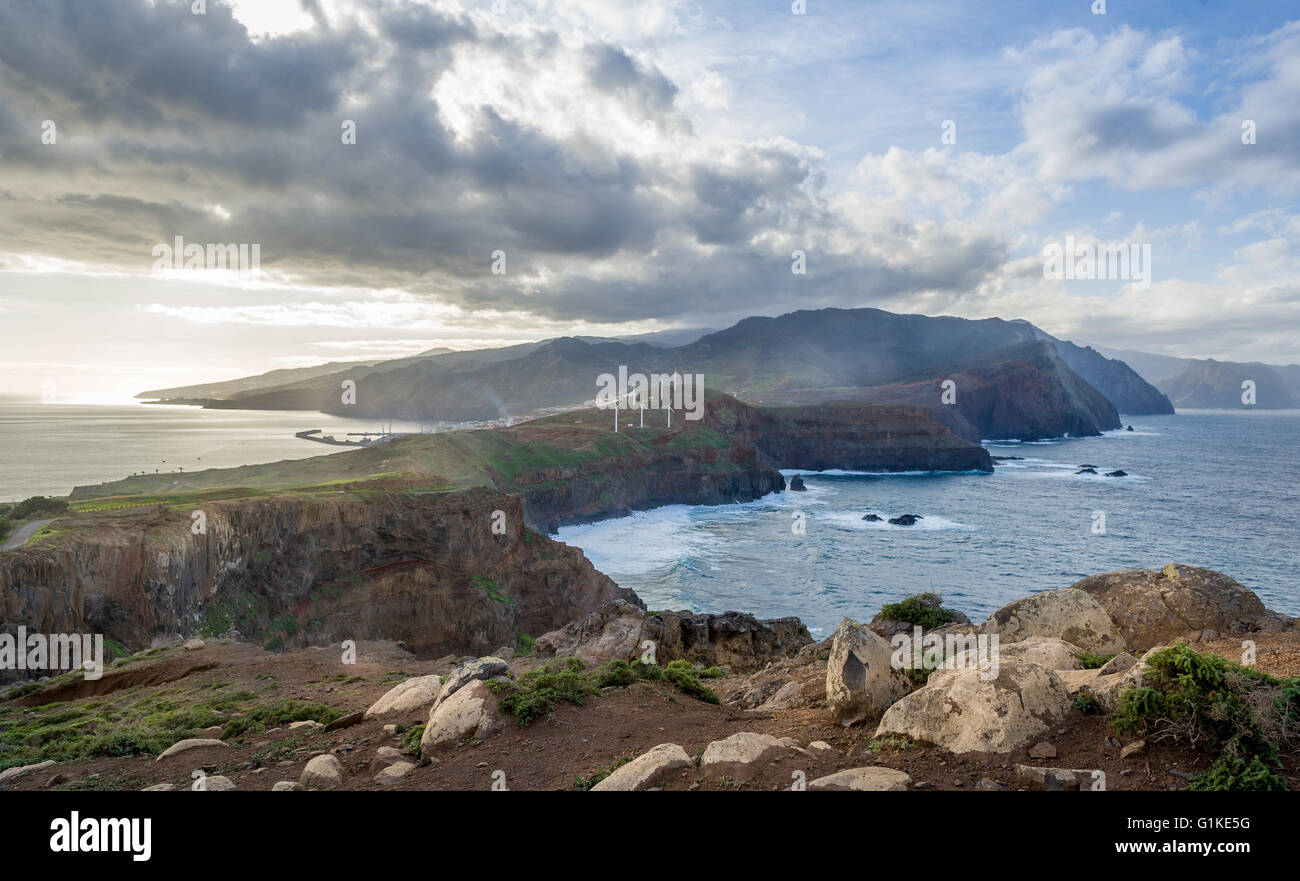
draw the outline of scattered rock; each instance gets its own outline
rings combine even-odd
[[[767,710],[789,709],[797,704],[801,695],[802,687],[798,681],[791,681],[782,686],[774,695],[761,705],[760,709]]]
[[[334,731],[350,727],[363,721],[365,716],[364,712],[359,711],[342,716],[325,725],[323,730],[326,732]]]
[[[800,475],[793,475],[789,484],[789,490],[798,492],[799,491],[806,491],[805,483]]]
[[[205,648],[205,643],[202,639],[194,638],[185,642],[183,647],[185,651],[196,651]]]
[[[139,791],[145,792],[152,791],[175,791],[176,788],[174,784],[168,782],[164,782],[145,787]]]
[[[1120,470],[1114,470],[1116,471],[1107,472],[1104,476],[1111,477],[1124,477],[1128,476],[1127,472]]]
[[[1006,791],[1009,787],[1002,783],[987,777],[980,779],[976,786],[977,789],[989,791]]]
[[[335,756],[330,754],[317,755],[309,761],[300,775],[299,782],[304,788],[331,789],[341,785],[343,778],[343,769],[341,764]]]
[[[272,786],[272,791],[303,791],[303,786],[299,783],[295,781],[279,781]]]
[[[1033,636],[1061,639],[1086,651],[1099,654],[1115,654],[1126,650],[1125,642],[1104,608],[1086,591],[1073,588],[1067,588],[1039,593],[1012,602],[991,615],[979,629],[984,633],[997,633],[1002,644],[1017,642]]]
[[[1126,759],[1133,755],[1139,754],[1145,751],[1147,745],[1145,739],[1132,742],[1122,747],[1120,754],[1120,760]]]
[[[837,750],[828,743],[824,741],[812,741],[808,746],[808,750],[817,753],[821,753],[829,756],[837,754]]]
[[[416,767],[414,763],[408,762],[397,762],[379,771],[374,777],[375,782],[381,785],[394,785],[398,783],[411,771]]]
[[[1056,758],[1057,754],[1057,750],[1055,746],[1046,742],[1040,742],[1029,749],[1028,753],[1031,758],[1042,759],[1047,759]]]
[[[0,772],[0,783],[19,777],[31,772],[43,770],[53,766],[57,763],[52,760],[47,760],[38,763],[16,767],[12,767]]]
[[[881,522],[883,518],[878,515],[873,513],[865,514],[861,519],[868,522]]]
[[[892,525],[903,526],[911,526],[923,518],[921,515],[909,514],[905,514],[895,517],[889,518],[888,523]]]
[[[908,693],[912,686],[904,674],[892,666],[890,643],[869,628],[845,617],[832,638],[826,677],[826,694],[827,706],[833,719],[846,726],[870,719],[876,719],[893,703]]]
[[[312,720],[299,720],[291,723],[287,726],[289,730],[300,730],[304,729],[315,730],[325,728],[322,723]]]
[[[202,780],[202,786],[196,791],[236,791],[236,785],[230,778],[222,775],[206,775]]]
[[[943,747],[954,753],[977,751],[1004,753],[1023,748],[1045,733],[1068,714],[1073,704],[1070,694],[1055,673],[1028,662],[1003,660],[995,678],[986,680],[978,668],[942,669],[932,673],[926,685],[895,703],[886,710],[877,729],[877,736],[896,734]]]
[[[228,744],[221,740],[210,738],[187,738],[174,744],[158,756],[156,762],[189,750],[200,748],[229,748]]]
[[[1095,772],[1090,769],[1069,769],[1040,767],[1017,764],[1016,769],[1017,782],[1025,788],[1052,791],[1090,791],[1096,782],[1105,778],[1097,776],[1102,772]]]
[[[642,791],[656,786],[672,774],[689,768],[693,764],[684,749],[677,744],[665,743],[657,746],[617,769],[593,787],[591,791]]]
[[[739,732],[722,740],[711,742],[706,748],[700,760],[701,771],[714,778],[725,776],[740,780],[747,780],[756,775],[767,762],[788,752],[789,748],[776,738],[769,735],[747,732]]]
[[[818,778],[808,783],[807,788],[811,790],[854,791],[906,791],[913,779],[904,772],[880,766],[869,766],[860,768],[848,769]]]
[[[1084,474],[1088,474],[1095,475],[1098,473],[1095,467],[1084,467],[1074,473],[1077,475]]]

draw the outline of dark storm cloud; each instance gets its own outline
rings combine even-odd
[[[191,15],[189,2],[129,0],[111,4],[60,1],[0,4],[0,186],[13,194],[0,218],[0,250],[139,268],[150,264],[152,244],[182,235],[190,242],[260,242],[263,268],[281,269],[313,283],[355,282],[418,292],[471,309],[521,310],[549,318],[615,321],[838,303],[857,304],[911,290],[957,290],[975,284],[1005,256],[997,242],[974,238],[906,272],[868,254],[818,256],[809,277],[794,278],[788,269],[791,246],[814,252],[834,231],[817,171],[792,145],[729,143],[725,151],[700,143],[677,104],[678,88],[659,70],[613,45],[568,43],[551,32],[502,33],[480,20],[402,3],[373,3],[356,15],[326,20],[317,3],[302,2],[319,26],[307,32],[254,40],[228,9],[210,0],[206,16]],[[499,99],[441,106],[435,94],[461,102],[455,82],[470,90],[496,78]],[[556,71],[573,72],[560,97],[537,104],[533,84]],[[510,276],[490,276],[490,254],[498,248],[508,253]],[[58,146],[41,145],[40,125],[47,118],[59,124]],[[672,149],[638,150],[635,138],[671,139]],[[340,142],[343,120],[357,124],[356,145]],[[568,122],[588,112],[600,114],[585,127]]]

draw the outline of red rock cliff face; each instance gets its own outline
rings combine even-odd
[[[26,625],[31,632],[99,632],[136,650],[158,636],[221,631],[228,627],[277,645],[338,643],[345,639],[385,638],[405,641],[416,654],[485,653],[515,641],[517,633],[536,635],[558,627],[615,598],[640,601],[595,569],[581,552],[525,528],[519,498],[485,489],[439,494],[379,495],[364,499],[265,498],[204,503],[208,532],[192,536],[190,512],[163,507],[90,523],[70,517],[59,522],[64,533],[41,548],[8,553],[0,557],[0,589],[6,626]],[[505,534],[493,533],[494,512],[498,512]]]

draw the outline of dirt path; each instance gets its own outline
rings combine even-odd
[[[0,551],[9,551],[22,546],[41,528],[58,518],[52,518],[32,521],[24,525],[14,532],[10,536],[0,547]]]

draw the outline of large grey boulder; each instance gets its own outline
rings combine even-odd
[[[890,643],[866,626],[845,617],[832,638],[826,676],[826,702],[832,719],[846,726],[866,720],[876,720],[893,703],[908,693],[912,685],[903,671],[892,666]]]
[[[469,683],[441,702],[432,709],[421,739],[420,751],[422,756],[428,758],[439,750],[452,747],[471,737],[483,740],[500,732],[505,726],[505,718],[499,707],[498,699],[483,681],[475,680]]]
[[[330,754],[317,755],[309,761],[300,775],[299,782],[304,788],[323,789],[331,789],[340,785],[343,780],[343,769],[341,764],[335,756]]]
[[[1161,570],[1124,570],[1089,576],[1072,586],[1093,596],[1106,611],[1131,651],[1140,652],[1161,644],[1171,644],[1179,638],[1195,641],[1260,632],[1284,632],[1294,628],[1298,619],[1268,610],[1255,593],[1224,574],[1211,570],[1170,563]]]
[[[393,687],[372,704],[365,712],[365,718],[370,719],[384,714],[409,712],[420,709],[433,703],[437,698],[443,686],[440,675],[428,675],[408,679]]]
[[[692,763],[681,745],[666,743],[657,746],[617,769],[593,787],[591,791],[642,791],[656,786],[671,775],[691,767]]]
[[[747,732],[739,732],[722,740],[711,742],[705,749],[700,761],[701,771],[706,775],[714,778],[726,776],[738,780],[749,780],[758,774],[768,762],[791,752],[791,747],[779,739],[769,735]]]
[[[843,770],[816,779],[808,783],[807,790],[852,791],[906,791],[912,782],[912,778],[904,772],[880,766],[871,766]]]
[[[1104,608],[1087,592],[1071,588],[1038,593],[1015,601],[994,612],[980,627],[982,633],[997,634],[1001,644],[1008,644],[1036,636],[1063,640],[1091,653],[1114,654],[1126,650],[1125,642]]]
[[[486,656],[466,662],[457,667],[448,677],[439,690],[433,705],[433,710],[470,682],[485,680],[509,674],[509,664],[500,658],[492,656]]]
[[[940,746],[954,753],[977,751],[1007,753],[1030,745],[1065,718],[1074,702],[1058,675],[1030,662],[1002,660],[995,678],[985,680],[979,668],[942,669],[932,673],[926,685],[895,703],[886,710],[877,728],[876,736],[901,735]]]

